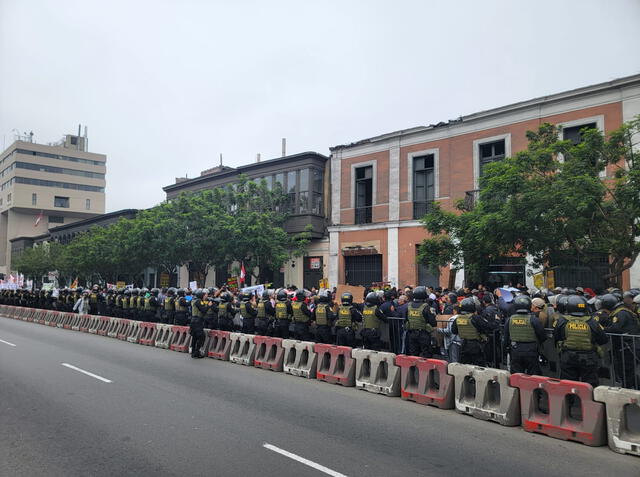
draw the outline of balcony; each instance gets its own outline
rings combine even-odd
[[[413,201],[413,219],[420,219],[433,210],[433,201]]]
[[[368,206],[366,207],[357,207],[355,210],[355,224],[363,224],[372,223],[372,206]]]
[[[467,191],[465,192],[464,205],[465,209],[469,211],[474,209],[475,205],[479,200],[480,189],[475,189],[477,190],[473,190]]]

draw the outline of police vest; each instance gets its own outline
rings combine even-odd
[[[243,319],[249,319],[253,318],[253,316],[249,314],[247,308],[250,307],[249,303],[243,302],[240,305],[240,313]]]
[[[328,326],[329,324],[328,320],[327,311],[328,305],[324,304],[319,304],[315,310],[315,321],[318,326]]]
[[[471,320],[472,316],[471,314],[463,314],[456,317],[456,322],[458,329],[458,334],[462,339],[471,340],[480,340],[481,336],[478,330],[473,324]]]
[[[590,351],[595,349],[591,341],[591,329],[588,323],[587,323],[591,316],[566,316],[567,322],[565,326],[565,339],[563,345],[563,349],[578,351]]]
[[[377,311],[378,307],[376,305],[370,306],[371,305],[366,305],[362,313],[363,317],[363,323],[365,329],[375,329],[379,328],[380,320],[377,315]]]
[[[145,304],[145,299],[143,296],[140,296],[138,297],[137,306],[139,310],[144,310]]]
[[[201,317],[203,316],[202,313],[196,305],[197,301],[198,300],[192,300],[192,305],[191,303],[192,309],[192,317]]]
[[[278,302],[275,306],[275,311],[276,319],[281,320],[285,320],[289,319],[287,307],[287,303],[285,302]]]
[[[175,299],[172,297],[165,297],[164,301],[164,305],[165,311],[174,311],[175,309]]]
[[[122,300],[123,300],[122,296],[118,295],[115,300],[115,306],[119,308],[123,307],[122,306]]]
[[[98,300],[98,296],[96,293],[92,293],[90,296],[89,301],[90,304],[97,304]]]
[[[129,302],[130,298],[125,296],[122,300],[122,308],[124,309],[128,309],[129,307]]]
[[[182,305],[181,301],[183,297],[179,298],[175,301],[175,309],[176,313],[186,313],[187,311],[188,310],[186,306]]]
[[[352,325],[351,307],[347,306],[341,305],[338,311],[338,318],[336,322],[336,327],[351,327]]]
[[[224,306],[224,310],[226,315],[227,320],[233,320],[235,316],[235,310],[231,304],[232,303],[226,303],[222,306]]]
[[[265,319],[266,317],[266,309],[264,301],[260,301],[257,306],[257,318],[261,319]]]
[[[419,306],[414,308],[411,303],[408,307],[407,316],[407,330],[424,330],[431,331],[432,327],[426,323],[426,321],[423,315],[423,310],[427,307],[427,303],[423,303]]]
[[[531,315],[527,314],[513,314],[509,320],[509,332],[511,341],[518,342],[536,342],[536,337],[534,329],[531,323]]]
[[[152,308],[151,303],[151,299],[149,298],[145,298],[144,303],[144,307],[145,311],[151,311]]]
[[[295,322],[297,322],[304,323],[309,321],[309,317],[302,311],[302,306],[303,302],[293,302],[292,305],[293,317]]]

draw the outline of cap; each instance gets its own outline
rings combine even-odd
[[[532,301],[532,305],[535,307],[541,308],[545,306],[545,302],[543,299],[539,298],[534,298]]]
[[[576,287],[575,290],[578,292],[584,292],[584,288],[580,287]]]

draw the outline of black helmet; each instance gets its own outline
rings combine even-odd
[[[126,296],[130,296],[131,294],[131,289],[127,288],[124,291],[124,295]]]
[[[319,293],[319,302],[322,303],[327,303],[330,301],[329,294],[328,290],[321,290]]]
[[[115,289],[111,288],[110,288],[106,291],[108,292],[106,293],[110,295],[115,293],[116,291]]]
[[[156,298],[159,294],[160,290],[157,288],[152,288],[151,290],[151,294],[152,296],[156,296]]]
[[[232,297],[230,293],[229,292],[225,292],[220,295],[220,297],[223,302],[227,303],[232,301]]]
[[[413,300],[418,301],[425,301],[428,297],[429,296],[425,286],[418,286],[413,290],[412,294]]]
[[[567,300],[566,307],[566,312],[573,316],[585,316],[588,312],[588,305],[586,300],[583,296],[577,295],[570,295]]]
[[[92,286],[92,290],[96,291],[99,290],[99,286],[96,284],[95,284]]]
[[[167,289],[167,294],[168,296],[172,296],[176,294],[176,288],[172,287],[171,287]]]
[[[138,296],[140,292],[140,289],[136,288],[133,288],[131,291],[132,295],[134,296]]]
[[[365,301],[367,305],[374,306],[379,304],[379,298],[377,293],[375,292],[369,292],[366,296]]]
[[[282,289],[278,291],[277,296],[277,301],[278,301],[282,302],[287,300],[288,296],[286,290],[284,289]]]
[[[262,294],[262,300],[266,301],[270,299],[270,294],[268,290],[266,289],[265,289]]]
[[[251,294],[247,293],[241,293],[239,297],[241,302],[249,302],[251,298]]]
[[[201,299],[204,297],[205,293],[205,291],[204,290],[199,288],[194,292],[194,296],[199,299]]]
[[[209,295],[213,295],[218,292],[218,289],[215,287],[211,287],[208,289]]]
[[[532,301],[529,297],[524,295],[520,295],[514,299],[514,306],[516,313],[529,313],[531,310]]]
[[[625,299],[629,299],[632,301],[635,297],[636,295],[637,294],[630,290],[626,291],[622,294],[623,301]]]
[[[306,296],[304,289],[298,289],[295,294],[297,301],[301,302],[305,300]]]
[[[185,294],[185,289],[183,288],[179,288],[176,292],[178,296],[184,296]]]
[[[386,300],[390,300],[394,299],[396,294],[395,293],[392,289],[388,289],[384,291],[384,297]]]
[[[600,303],[602,308],[607,309],[605,310],[613,311],[619,301],[613,294],[606,294],[601,297]]]
[[[562,314],[566,313],[566,309],[568,297],[568,295],[562,295],[560,296],[559,296],[556,302],[557,311]]]
[[[77,293],[80,294],[84,291],[83,287],[77,287],[76,290]],[[35,289],[37,290],[34,290],[35,294],[36,293],[40,290]]]
[[[353,302],[353,296],[350,292],[346,292],[341,295],[341,301],[342,305],[350,306]]]
[[[466,298],[461,301],[460,306],[460,310],[465,313],[475,313],[476,311],[476,306],[475,301],[471,298]]]

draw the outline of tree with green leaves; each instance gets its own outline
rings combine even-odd
[[[528,148],[512,157],[487,165],[481,178],[479,198],[471,207],[462,200],[457,202],[455,211],[445,211],[438,204],[421,221],[431,236],[423,241],[419,248],[418,260],[435,269],[449,265],[455,270],[462,265],[473,273],[492,261],[505,256],[527,256],[538,266],[573,264],[577,260],[596,271],[601,264],[596,257],[609,256],[608,271],[601,276],[607,284],[617,284],[622,272],[632,266],[640,253],[640,158],[635,142],[640,135],[640,117],[605,136],[597,129],[582,129],[580,143],[559,139],[559,128],[550,124],[542,124],[537,131],[527,131]]]

